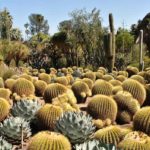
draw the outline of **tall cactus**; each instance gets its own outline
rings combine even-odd
[[[115,34],[114,23],[113,16],[110,12],[109,16],[109,20],[110,30],[111,35],[110,33],[111,37],[112,38],[108,38],[112,41],[109,42],[111,47],[110,49],[110,53],[112,57],[111,58],[111,63],[109,71],[112,72],[113,68],[114,68],[115,58]]]
[[[140,30],[140,43],[139,41],[140,49],[140,55],[138,56],[140,56],[139,60],[140,58],[139,65],[139,70],[142,71],[143,71],[144,67],[143,54],[143,30]]]
[[[106,65],[108,69],[109,72],[112,72],[114,67],[115,59],[115,33],[114,28],[113,15],[111,14],[109,14],[109,19],[110,33],[106,35],[105,35],[104,39],[104,43],[105,51],[107,57],[106,61]]]

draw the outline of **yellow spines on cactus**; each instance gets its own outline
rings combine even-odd
[[[139,72],[138,68],[130,66],[128,66],[126,70],[128,72],[128,76],[131,77],[133,75],[139,74],[137,73]]]
[[[116,78],[116,80],[120,80],[118,81],[122,82],[126,80],[128,78],[123,75],[118,75]]]
[[[15,79],[10,79],[12,78],[5,80],[5,87],[11,90],[12,91],[13,86],[16,81]]]
[[[4,83],[3,78],[0,77],[0,88],[4,88]]]
[[[27,150],[72,150],[71,145],[68,139],[63,135],[58,133],[47,131],[43,131],[41,132],[40,132],[33,136],[30,141]]]
[[[114,80],[110,80],[109,83],[110,83],[114,86],[121,86],[122,84],[123,83],[118,80],[112,79]]]
[[[139,111],[138,110],[134,116],[133,121],[134,130],[141,131],[149,135],[150,135],[150,127],[149,129],[150,125],[150,107],[149,106],[141,108]]]
[[[113,123],[116,119],[117,113],[117,105],[113,98],[109,97],[110,96],[100,95],[95,95],[97,96],[93,96],[89,102],[88,105],[87,109],[89,114],[95,118],[98,119],[106,120],[104,119],[110,118],[112,121]]]
[[[112,94],[112,90],[113,86],[108,82],[104,80],[99,79],[99,80],[96,81],[93,86],[92,91],[92,95],[100,94],[107,95],[111,95]]]
[[[86,83],[88,85],[89,89],[92,89],[93,85],[93,81],[91,79],[87,78],[83,78],[83,80],[82,81]]]
[[[75,95],[77,99],[78,103],[80,103],[84,102],[86,97],[89,96],[91,96],[91,91],[86,83],[85,83],[81,80],[82,81],[77,81],[73,83],[71,88]]]
[[[22,78],[18,78],[20,79],[17,79],[13,86],[12,91],[13,93],[17,93],[19,96],[26,95],[24,96],[34,95],[35,94],[34,91],[35,93],[35,88],[32,82],[28,81],[29,80]]]
[[[0,98],[0,123],[2,121],[8,116],[10,108],[10,104],[9,103],[6,99]]]
[[[96,73],[95,71],[96,79],[102,79],[103,77],[103,73],[98,71]]]
[[[120,91],[121,91],[123,90],[122,86],[114,86],[112,90],[113,95],[114,95]]]
[[[67,87],[61,84],[57,83],[51,83],[53,84],[49,84],[46,88],[44,92],[44,96],[43,96],[46,103],[51,103],[53,98],[57,97],[57,96],[67,92],[68,88],[67,90]]]
[[[133,96],[136,100],[137,99],[141,106],[143,104],[146,98],[146,91],[143,85],[137,81],[132,79],[128,79],[124,81],[122,85],[123,89],[126,91],[130,92]]]
[[[19,77],[22,78],[24,78],[32,82],[33,82],[33,80],[32,76],[31,76],[27,74],[23,74]]]
[[[38,77],[39,77],[39,80],[43,80],[44,81],[48,84],[51,82],[51,78],[48,74],[44,73],[40,73]]]
[[[115,79],[114,78],[114,77],[108,74],[103,76],[103,80],[108,81]]]
[[[43,129],[49,129],[53,130],[54,129],[56,120],[63,114],[63,111],[61,107],[49,104],[45,104],[37,113],[37,116],[40,128]]]
[[[135,131],[128,133],[124,138],[118,145],[118,149],[127,150],[132,150],[130,149],[135,150],[149,150],[150,148],[150,137],[147,135],[141,132]]]
[[[1,88],[0,89],[0,98],[3,98],[7,100],[10,100],[11,91],[9,89]]]
[[[87,72],[83,74],[83,78],[88,78],[92,80],[93,80],[93,83],[96,79],[96,76],[94,72],[90,71]]]
[[[79,111],[79,108],[77,104],[76,105],[76,101],[72,100],[72,95],[70,98],[69,93],[65,93],[61,95],[60,95],[57,97],[53,99],[52,100],[52,104],[55,105],[59,106],[65,111]]]
[[[66,77],[64,76],[62,77],[57,77],[55,80],[56,83],[59,83],[63,85],[67,86],[69,83]]]
[[[128,72],[126,71],[120,71],[119,70],[118,75],[124,75],[122,76],[128,77]]]
[[[107,71],[104,67],[99,67],[98,70],[103,72],[104,75],[105,73],[106,75]]]
[[[144,85],[145,84],[145,80],[144,77],[143,77],[139,75],[134,75],[130,77],[130,78],[135,80],[139,82]]]
[[[47,83],[45,81],[39,80],[34,83],[36,95],[39,96],[43,96],[45,90],[47,86]]]
[[[99,129],[99,130],[95,132],[94,137],[94,139],[97,139],[104,143],[108,144],[112,144],[117,145],[121,140],[121,129],[119,127],[115,126],[111,125],[113,126],[109,126],[102,129]]]

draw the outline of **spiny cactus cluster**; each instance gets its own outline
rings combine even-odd
[[[110,73],[110,68],[99,67],[97,70],[91,71],[90,69],[73,66],[75,67],[61,68],[57,69],[53,68],[47,68],[51,73],[45,73],[48,71],[41,69],[37,69],[29,67],[22,67],[20,72],[12,76],[8,75],[4,78],[3,75],[0,79],[0,146],[4,149],[8,150],[17,147],[18,149],[22,146],[25,150],[68,150],[99,150],[103,148],[112,150],[116,148],[126,150],[148,150],[145,148],[149,148],[150,128],[149,130],[150,122],[150,106],[149,108],[150,100],[150,69],[139,72],[137,68],[133,67],[129,67],[123,71],[114,70]]]

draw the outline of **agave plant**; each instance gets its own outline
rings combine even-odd
[[[70,141],[70,142],[75,144],[77,143],[81,143],[88,139],[93,133],[95,131],[95,127],[92,121],[92,117],[88,115],[83,112],[66,112],[60,117],[56,123],[55,127],[55,131],[59,132],[66,136]]]
[[[22,139],[22,135],[23,137],[23,139],[28,139],[26,138],[30,137],[31,133],[30,126],[29,128],[29,123],[27,122],[23,119],[19,117],[11,117],[9,118],[4,120],[3,123],[0,123],[0,134],[7,139],[8,142],[16,144],[20,144],[20,143]]]
[[[11,112],[14,117],[21,117],[28,121],[29,121],[34,118],[34,117],[36,113],[41,107],[41,105],[38,101],[38,100],[35,99],[31,100],[23,99],[14,104],[14,106],[12,108]]]
[[[12,150],[12,148],[13,146],[5,140],[4,141],[3,137],[0,137],[0,150]]]

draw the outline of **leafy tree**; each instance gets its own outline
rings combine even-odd
[[[44,16],[43,16],[40,14],[31,14],[29,17],[29,23],[27,23],[24,25],[26,29],[27,29],[29,30],[26,30],[26,33],[30,33],[32,35],[39,34],[37,33],[41,32],[45,34],[48,34],[49,28],[48,22],[49,21],[45,20]],[[29,26],[29,29],[28,28]]]
[[[131,26],[132,33],[136,36],[135,37],[136,40],[139,35],[140,30],[143,30],[143,39],[145,44],[146,44],[150,54],[150,41],[149,43],[150,39],[150,13],[148,13],[141,21],[140,19],[136,25],[135,24]]]
[[[38,33],[30,38],[28,42],[29,46],[34,50],[39,52],[46,48],[49,44],[50,40],[50,36],[41,32]]]
[[[12,28],[10,31],[10,37],[12,41],[21,41],[22,37],[21,31],[17,28]]]
[[[9,39],[10,41],[10,32],[12,27],[13,21],[12,22],[12,17],[7,9],[2,10],[4,11],[0,11],[0,37],[3,39]]]

